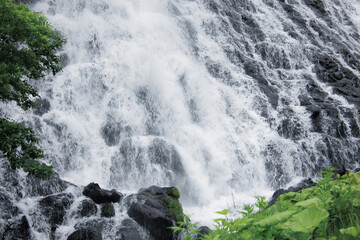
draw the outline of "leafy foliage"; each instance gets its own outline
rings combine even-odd
[[[65,40],[59,33],[53,30],[45,17],[32,11],[29,7],[23,4],[15,4],[10,0],[0,0],[0,7],[0,100],[5,102],[14,101],[25,110],[35,106],[34,98],[38,96],[37,91],[27,82],[30,80],[38,80],[44,77],[49,70],[54,74],[61,71],[60,58],[55,52],[61,47]],[[3,154],[10,162],[11,168],[24,168],[24,170],[41,178],[49,177],[53,171],[52,167],[41,164],[35,160],[43,157],[43,150],[37,146],[39,140],[31,129],[23,126],[23,124],[2,118],[0,118],[0,150]]]
[[[183,240],[191,240],[195,238],[198,234],[200,231],[201,230],[197,228],[197,223],[192,224],[190,221],[190,219],[188,216],[184,215],[184,221],[181,221],[177,222],[178,226],[170,227],[174,232],[179,232],[185,235],[184,236],[182,239]]]
[[[31,98],[37,96],[36,90],[26,82],[27,78],[37,80],[42,78],[49,69],[54,74],[61,70],[60,61],[60,57],[56,54],[56,50],[61,47],[65,40],[59,33],[53,30],[44,16],[34,12],[27,6],[23,4],[13,4],[11,0],[1,0],[0,4],[0,99],[3,101],[10,101],[14,100],[22,108],[26,109],[35,106]]]
[[[264,197],[257,197],[257,202],[253,205],[244,205],[243,218],[233,219],[225,218],[215,219],[214,230],[200,239],[212,240],[219,239],[219,240],[256,239],[358,239],[360,238],[360,172],[355,174],[350,172],[342,177],[334,176],[332,168],[326,168],[326,171],[322,172],[323,178],[319,180],[317,186],[300,191],[296,193],[292,192],[281,195],[278,199],[277,203],[268,208]],[[228,212],[226,209],[217,213],[226,216]],[[260,211],[254,212],[255,205]]]
[[[43,157],[43,153],[42,149],[36,146],[39,140],[33,132],[31,128],[26,128],[20,123],[15,122],[0,118],[0,150],[9,161],[12,169],[23,167],[25,171],[37,176],[41,178],[45,178],[50,176],[53,172],[53,168],[44,164],[41,164],[35,160]]]

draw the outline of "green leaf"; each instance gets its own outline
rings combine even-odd
[[[297,212],[293,211],[286,211],[284,212],[277,213],[275,214],[270,216],[263,219],[259,221],[255,224],[254,225],[262,227],[266,227],[275,225],[286,220]]]
[[[322,202],[319,198],[315,197],[316,198],[312,198],[304,201],[299,202],[294,205],[298,206],[306,207],[313,206],[318,206],[322,204]]]
[[[238,231],[248,228],[254,221],[255,220],[247,217],[243,217],[245,218],[239,218],[234,220],[232,228],[232,231]]]
[[[298,194],[294,192],[290,192],[279,196],[279,200],[282,200],[280,201],[291,199],[293,198]]]
[[[229,209],[225,209],[221,211],[218,211],[215,213],[223,215],[227,215],[229,211]]]
[[[283,229],[291,230],[297,232],[311,233],[322,221],[328,218],[329,214],[325,209],[323,209],[315,207],[311,207],[304,210],[294,215],[279,227]]]
[[[360,199],[356,198],[357,199],[353,199],[352,204],[353,202],[353,206],[358,207],[360,207]]]
[[[355,237],[356,237],[360,236],[360,227],[351,227],[344,229],[340,229],[340,233],[344,235],[349,235]]]

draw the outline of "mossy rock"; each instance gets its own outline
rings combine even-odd
[[[101,210],[101,217],[105,217],[109,218],[115,216],[115,212],[114,207],[112,203],[104,203],[103,205],[102,203]]]
[[[170,192],[167,193],[168,195],[178,200],[180,197],[180,193],[178,189],[174,187],[172,187],[170,191]]]
[[[177,200],[170,197],[169,197],[164,200],[164,201],[169,210],[169,211],[174,217],[176,222],[183,222],[184,220],[184,215],[182,206]]]

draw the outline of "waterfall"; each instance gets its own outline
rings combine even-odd
[[[45,80],[33,83],[42,99],[39,110],[24,112],[10,104],[2,105],[3,111],[16,120],[26,121],[40,136],[45,153],[44,161],[52,165],[62,178],[77,185],[85,185],[92,182],[127,193],[152,185],[178,187],[181,193],[181,202],[186,210],[195,220],[204,221],[211,220],[214,212],[230,206],[253,201],[255,195],[269,195],[273,190],[305,177],[312,177],[327,165],[352,169],[360,165],[360,120],[359,116],[360,96],[360,0],[295,1],[291,0],[105,0],[39,0],[31,4],[34,10],[44,14],[54,28],[68,39],[60,53],[63,57],[63,71],[55,76],[47,76]]]

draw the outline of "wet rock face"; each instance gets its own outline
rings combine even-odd
[[[349,69],[343,66],[339,61],[332,57],[326,54],[318,55],[318,58],[315,64],[315,71],[317,75],[320,80],[329,84],[333,87],[335,93],[343,96],[351,103],[357,105],[360,109],[360,79]],[[360,65],[357,61],[353,65]]]
[[[52,195],[44,197],[44,198],[39,201],[40,208],[44,216],[48,218],[48,222],[52,227],[54,229],[63,222],[64,218],[65,215],[71,204],[73,203],[74,199],[73,195],[69,193],[61,193],[53,195]]]
[[[29,222],[25,216],[19,217],[21,218],[16,219],[10,223],[5,227],[4,232],[0,233],[0,236],[2,240],[31,240],[31,234]]]
[[[92,199],[95,203],[99,204],[104,203],[111,203],[118,202],[122,199],[123,195],[115,190],[116,189],[109,190],[101,189],[99,185],[96,183],[91,183],[85,187],[83,191],[83,194],[88,197]]]
[[[308,188],[309,188],[316,185],[316,183],[312,181],[313,180],[309,178],[301,181],[301,182],[294,186],[292,186],[287,189],[280,189],[276,190],[272,196],[271,201],[270,199],[269,206],[275,205],[274,204],[276,203],[278,197],[283,194],[290,192],[297,192],[303,189]]]
[[[155,240],[148,232],[148,231],[139,226],[134,220],[130,219],[124,219],[121,224],[121,225],[116,234],[119,238],[118,240]]]
[[[111,177],[110,175],[111,182],[115,185],[120,183],[134,187],[145,186],[151,183],[164,182],[168,185],[180,185],[180,182],[187,181],[185,170],[182,164],[181,158],[175,147],[163,139],[154,137],[153,139],[147,139],[145,143],[140,140],[131,138],[124,140],[121,144],[119,152],[115,154],[112,158]],[[136,184],[135,186],[131,184]]]
[[[30,175],[27,176],[25,180],[26,182],[26,188],[28,192],[27,194],[30,196],[43,196],[50,195],[56,193],[65,191],[66,188],[70,186],[74,186],[74,185],[68,182],[61,179],[57,173],[54,173],[52,176],[47,179],[40,179],[34,176]]]
[[[67,239],[68,240],[101,240],[103,239],[101,233],[100,233],[95,230],[87,228],[83,229],[81,229],[77,230],[70,235]]]
[[[15,216],[19,213],[19,209],[15,206],[11,200],[11,196],[2,189],[0,189],[0,218],[4,220],[8,220],[9,219],[13,217],[11,216]]]
[[[90,199],[84,199],[80,204],[78,208],[79,212],[79,215],[82,217],[89,217],[91,216],[96,215],[97,211],[97,207],[95,203],[95,202]]]
[[[176,226],[176,217],[172,211],[171,213],[171,205],[167,204],[169,199],[172,201],[177,202],[178,192],[175,188],[162,188],[154,186],[144,189],[140,189],[138,194],[134,194],[129,196],[124,200],[128,206],[128,215],[140,225],[147,229],[153,238],[159,240],[166,240],[177,239],[175,234],[169,227]],[[182,208],[181,213],[182,215]]]

